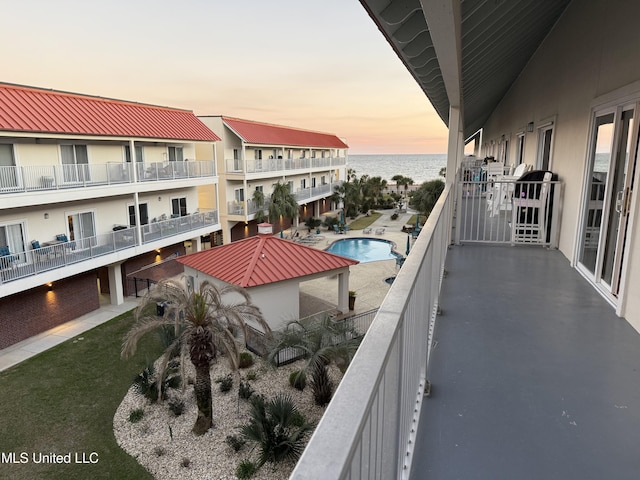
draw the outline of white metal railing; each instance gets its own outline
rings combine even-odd
[[[104,164],[76,164],[32,166],[0,166],[0,194],[9,193],[84,188],[94,186],[130,183],[134,182],[132,163],[112,162]],[[216,175],[215,165],[214,161],[186,161],[182,162],[170,162],[136,163],[138,181],[160,181],[184,178],[207,177]]]
[[[57,241],[43,242],[39,248],[16,252],[10,252],[10,255],[0,257],[0,284],[16,280],[91,259],[139,245],[136,226],[117,230],[104,234],[68,241]],[[218,213],[215,209],[185,216],[152,223],[142,226],[142,244],[147,243],[216,224],[218,223]]]
[[[511,178],[510,179],[483,180],[463,179],[458,181],[456,190],[457,194],[455,216],[455,244],[474,242],[504,244],[534,244],[557,248],[559,239],[559,221],[562,209],[563,185],[560,181],[522,181]]]
[[[405,479],[409,477],[418,422],[427,381],[427,373],[444,264],[450,237],[453,200],[452,189],[450,184],[443,192],[391,287],[351,364],[290,478],[295,479]]]
[[[306,157],[304,158],[286,159],[282,158],[250,159],[246,159],[246,173],[257,173],[281,171],[287,171],[317,168],[329,168],[339,166],[344,166],[346,163],[346,157],[340,157],[310,158]],[[225,159],[225,164],[227,173],[244,173],[244,161],[237,159]]]

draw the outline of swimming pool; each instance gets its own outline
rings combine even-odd
[[[354,259],[362,263],[401,258],[403,256],[393,251],[393,242],[381,239],[361,238],[347,238],[333,242],[325,251]]]

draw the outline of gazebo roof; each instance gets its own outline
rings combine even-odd
[[[360,263],[356,260],[330,253],[269,234],[260,234],[256,236],[178,258],[177,261],[207,275],[244,288],[258,286],[344,268]]]

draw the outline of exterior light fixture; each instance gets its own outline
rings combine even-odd
[[[44,219],[48,219],[49,218],[49,214],[48,213],[44,213]]]
[[[52,291],[53,289],[53,284],[54,283],[51,282],[47,283],[47,285],[48,291]]]

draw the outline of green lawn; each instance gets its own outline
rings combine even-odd
[[[380,218],[382,214],[377,212],[373,212],[368,216],[363,216],[349,223],[349,228],[352,230],[362,229],[369,226],[379,218]]]
[[[153,478],[136,461],[119,448],[115,440],[112,425],[114,413],[130,385],[133,377],[143,369],[147,359],[156,358],[160,352],[159,344],[152,338],[146,339],[136,357],[126,361],[120,359],[120,347],[123,336],[133,322],[132,313],[126,313],[117,318],[5,371],[0,373],[0,390],[2,394],[0,428],[0,454],[15,452],[18,460],[23,452],[28,455],[29,463],[19,464],[7,463],[6,456],[0,464],[0,478],[23,479],[137,479]],[[71,464],[34,464],[31,455],[50,454],[71,454]],[[98,460],[93,464],[75,463],[76,452],[79,460]]]

